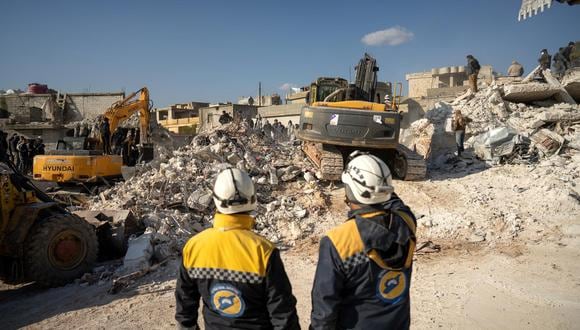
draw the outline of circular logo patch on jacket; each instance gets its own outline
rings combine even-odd
[[[223,316],[228,317],[237,317],[242,315],[245,310],[245,303],[239,290],[234,286],[227,284],[216,284],[210,288],[210,298],[213,309]]]
[[[399,302],[405,295],[407,291],[408,285],[408,281],[406,273],[401,271],[385,270],[379,275],[379,279],[377,287],[377,294],[380,299],[385,302],[393,304]]]

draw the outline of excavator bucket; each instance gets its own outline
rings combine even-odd
[[[518,21],[524,20],[529,17],[531,17],[538,14],[538,12],[543,12],[545,8],[550,8],[552,4],[552,0],[523,0],[519,12],[518,17]]]
[[[554,0],[523,0],[519,12],[518,17],[518,21],[524,20],[529,17],[536,15],[540,12],[543,12],[545,8],[550,8]],[[555,0],[558,2],[567,4],[571,6],[580,4],[580,0]]]

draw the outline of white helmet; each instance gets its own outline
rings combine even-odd
[[[391,198],[391,194],[395,191],[392,185],[392,177],[388,166],[381,160],[375,156],[355,151],[350,155],[348,163],[342,175],[342,181],[345,185],[346,195],[348,200],[354,202],[367,205],[375,204],[387,201]]]
[[[256,207],[256,197],[254,185],[248,174],[236,168],[229,168],[218,174],[213,191],[213,199],[217,209],[220,213],[229,214],[253,211]]]

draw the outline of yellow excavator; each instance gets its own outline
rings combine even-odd
[[[49,150],[46,155],[35,156],[33,162],[33,179],[41,181],[48,181],[60,183],[96,183],[102,180],[118,178],[122,177],[123,163],[123,156],[104,154],[99,140],[86,137],[67,137],[58,142],[56,150]],[[144,87],[119,101],[113,104],[105,112],[103,116],[109,120],[110,132],[114,132],[121,123],[135,113],[139,112],[140,130],[139,161],[148,161],[153,159],[153,146],[149,141],[150,102],[148,89]]]
[[[310,86],[309,97],[309,105],[302,108],[297,137],[303,141],[303,150],[307,156],[319,169],[322,179],[334,181],[339,180],[347,157],[354,150],[367,151],[379,157],[385,161],[395,177],[405,180],[420,180],[426,176],[426,164],[423,157],[399,143],[399,136],[401,116],[397,111],[398,97],[394,96],[390,103],[383,103],[377,92],[377,73],[379,69],[374,58],[365,53],[356,68],[356,79],[354,85],[341,78],[319,78]]]

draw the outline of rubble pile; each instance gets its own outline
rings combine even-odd
[[[576,104],[558,103],[552,99],[527,103],[516,103],[505,100],[505,93],[512,85],[501,86],[493,84],[475,94],[468,92],[451,103],[439,102],[431,109],[426,112],[424,118],[411,124],[410,128],[402,133],[402,140],[407,146],[416,150],[426,158],[431,168],[441,168],[441,162],[448,162],[455,147],[454,133],[451,129],[451,119],[453,111],[458,110],[471,120],[466,129],[467,146],[472,146],[478,158],[492,165],[508,163],[515,164],[528,164],[535,163],[544,158],[559,154],[570,155],[580,152],[580,106]]]
[[[256,228],[258,232],[276,243],[289,244],[311,231],[317,216],[325,212],[327,197],[315,179],[313,167],[303,156],[299,146],[291,144],[281,144],[242,126],[231,124],[218,129],[197,135],[191,143],[176,150],[161,152],[154,161],[141,167],[135,176],[105,191],[95,198],[90,206],[91,210],[116,209],[130,209],[152,231],[159,244],[155,248],[156,252],[163,249],[162,254],[171,255],[193,234],[209,226],[214,212],[212,186],[216,176],[221,170],[231,167],[236,167],[248,172],[256,184],[258,205],[256,212]]]

